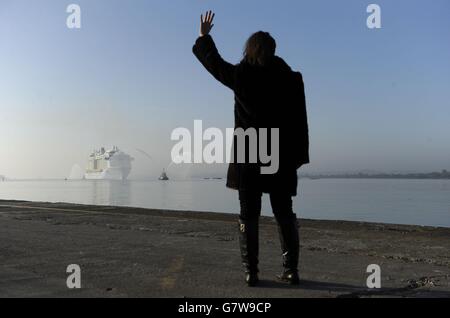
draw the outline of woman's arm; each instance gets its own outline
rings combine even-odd
[[[212,23],[215,15],[210,11],[206,13],[205,17],[201,16],[200,32],[200,36],[197,40],[193,48],[193,53],[203,65],[215,78],[226,86],[233,90],[235,85],[235,66],[225,61],[220,55],[211,36],[209,34],[214,24]]]

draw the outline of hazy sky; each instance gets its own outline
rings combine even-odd
[[[217,12],[213,35],[224,58],[234,63],[239,62],[244,42],[251,33],[260,29],[270,31],[278,41],[278,52],[293,68],[302,72],[305,78],[311,136],[311,165],[304,171],[355,171],[365,169],[384,171],[424,171],[450,169],[450,4],[449,0],[417,1],[408,0],[384,1],[375,0],[307,1],[224,0],[220,1],[192,0],[39,0],[0,0],[0,174],[18,178],[66,177],[75,163],[84,166],[91,150],[96,147],[117,145],[136,157],[135,168],[132,177],[158,174],[170,161],[170,131],[179,126],[192,128],[194,119],[202,119],[205,125],[223,128],[233,127],[233,97],[230,91],[213,80],[193,57],[191,50],[198,33],[199,13],[208,8]],[[369,30],[366,26],[366,6],[374,2],[382,7],[382,30]],[[66,7],[71,3],[80,4],[82,11],[82,29],[73,31],[66,27]],[[153,157],[153,162],[135,150],[144,149]]]

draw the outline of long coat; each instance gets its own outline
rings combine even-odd
[[[208,71],[220,82],[235,92],[235,129],[262,128],[279,128],[280,137],[279,159],[280,157],[279,169],[276,174],[269,175],[261,174],[261,163],[230,163],[227,178],[227,187],[238,190],[251,191],[258,191],[269,193],[280,191],[296,196],[298,183],[297,170],[303,165],[309,163],[309,140],[304,85],[301,73],[292,71],[290,67],[279,57],[275,56],[270,62],[263,66],[252,65],[247,62],[243,61],[237,65],[233,65],[223,60],[219,53],[211,36],[209,35],[198,38],[193,48],[193,53]],[[236,142],[233,147],[236,153]]]

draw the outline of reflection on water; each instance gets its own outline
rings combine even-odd
[[[129,181],[108,181],[102,180],[78,181],[72,181],[11,181],[0,184],[0,199],[22,200],[48,202],[65,202],[98,205],[112,205],[125,206],[132,205],[131,184]]]
[[[127,206],[131,205],[131,189],[129,181],[107,181],[99,180],[97,181],[88,182],[92,189],[88,192],[92,192],[92,198],[90,204],[99,205]]]
[[[450,180],[406,180],[323,179],[319,180],[300,180],[299,195],[294,201],[295,210],[301,218],[362,221],[439,226],[450,227]],[[237,192],[225,188],[225,180],[192,180],[163,182],[157,181],[17,181],[0,182],[0,199],[11,200],[22,200],[52,202],[64,202],[100,205],[128,206],[160,209],[239,213]],[[269,200],[265,197],[263,201],[263,215],[271,215]]]

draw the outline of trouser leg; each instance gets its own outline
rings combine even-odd
[[[299,236],[297,218],[295,213],[293,213],[292,200],[292,196],[284,194],[272,193],[270,196],[273,212],[277,221],[280,240],[283,256],[283,264],[285,271],[294,272],[298,272],[299,246]]]
[[[241,210],[239,222],[239,238],[242,261],[244,267],[247,273],[258,273],[259,237],[259,219],[261,212],[261,200],[262,194],[255,192],[247,192],[241,191],[239,195]]]

